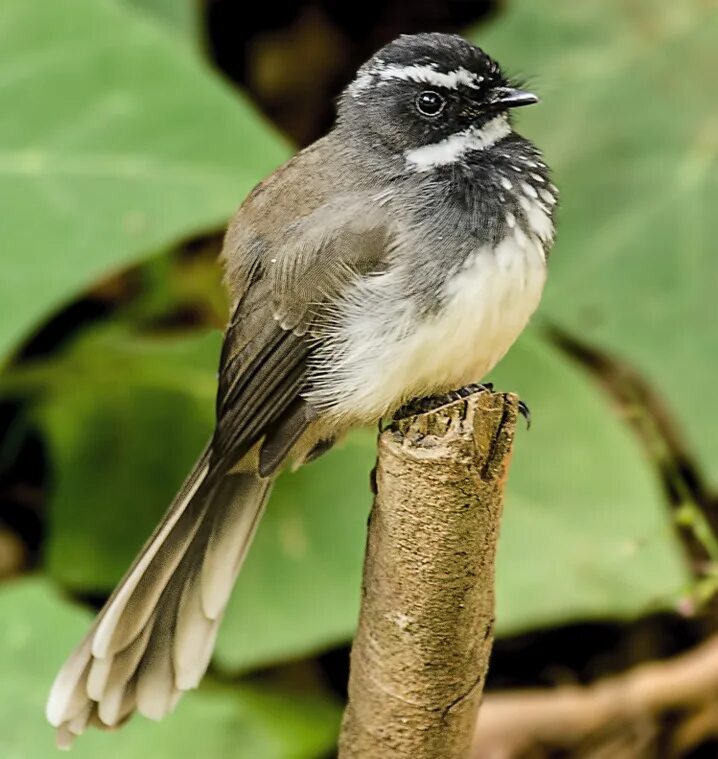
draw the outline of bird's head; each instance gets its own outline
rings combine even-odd
[[[404,155],[408,164],[422,169],[459,160],[469,151],[488,148],[511,133],[510,109],[538,102],[535,95],[516,86],[502,71],[498,63],[480,49],[457,35],[431,33],[402,36],[384,47],[360,68],[354,80],[343,93],[340,101],[338,122],[342,128],[368,139],[373,148]]]

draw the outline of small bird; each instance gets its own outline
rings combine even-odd
[[[209,663],[221,618],[277,474],[287,460],[300,464],[317,457],[353,426],[375,424],[411,399],[447,392],[480,380],[507,352],[539,304],[553,238],[557,193],[539,149],[512,129],[511,110],[538,100],[509,79],[486,53],[456,35],[434,33],[402,36],[384,47],[363,65],[339,99],[337,122],[327,135],[299,153],[252,190],[229,225],[221,254],[232,307],[220,360],[215,432],[173,503],[55,681],[45,710],[50,723],[58,728],[58,744],[67,745],[89,725],[112,729],[137,712],[157,720],[172,710],[182,693],[198,685]]]

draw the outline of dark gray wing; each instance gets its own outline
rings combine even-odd
[[[283,415],[297,398],[303,386],[306,361],[312,346],[308,340],[280,327],[273,318],[271,304],[265,303],[246,315],[240,302],[225,337],[220,367],[220,377],[217,401],[217,421],[212,443],[212,467],[225,472],[232,468]]]
[[[238,301],[226,333],[220,364],[216,430],[212,442],[212,469],[221,472],[230,470],[260,439],[264,438],[260,454],[260,474],[269,475],[281,464],[289,449],[316,416],[313,410],[301,397],[307,381],[306,372],[307,362],[316,343],[312,331],[312,323],[320,317],[322,308],[340,296],[342,290],[354,279],[383,268],[389,247],[390,231],[386,213],[364,194],[339,197],[290,227],[275,248],[263,246],[261,256],[254,262],[246,290]]]

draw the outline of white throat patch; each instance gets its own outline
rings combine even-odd
[[[511,127],[505,115],[499,115],[489,121],[481,128],[471,127],[451,135],[439,142],[406,151],[405,158],[409,167],[416,171],[428,171],[435,167],[454,163],[470,152],[477,150],[485,150],[511,134]]]

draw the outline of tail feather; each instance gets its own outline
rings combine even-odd
[[[104,659],[93,659],[92,666],[85,689],[88,699],[97,703],[99,719],[106,725],[115,725],[119,720],[123,711],[123,704],[127,704],[126,692],[146,650],[155,622],[154,614],[140,636],[126,649],[118,655]]]
[[[227,475],[215,484],[210,483],[208,457],[205,452],[165,516],[83,640],[57,675],[47,703],[47,719],[58,728],[58,744],[66,746],[91,723],[108,728],[119,726],[135,711],[158,720],[174,708],[182,692],[197,686],[210,661],[220,622],[231,590],[254,533],[272,482],[247,472]]]
[[[88,702],[82,710],[72,720],[67,723],[68,730],[74,735],[78,735],[82,733],[86,727],[92,714],[94,706],[92,703]]]
[[[93,658],[92,665],[86,685],[86,692],[90,699],[99,702],[110,692],[124,685],[136,670],[145,651],[155,622],[156,616],[156,611],[150,618],[139,636],[126,649],[114,656],[109,656],[103,659]]]
[[[211,529],[204,550],[203,567],[200,582],[202,607],[206,616],[213,620],[218,619],[225,607],[240,568],[245,558],[262,514],[262,509],[252,510],[244,507],[245,500],[252,497],[251,488],[256,487],[255,482],[241,475],[233,475],[226,478],[222,486],[231,491],[225,497],[227,504],[227,515],[220,515],[217,511],[213,515]],[[260,496],[266,501],[270,480],[261,480],[267,485],[267,490]]]
[[[85,685],[91,665],[91,632],[82,642],[67,660],[52,686],[46,708],[46,717],[52,725],[57,726],[64,722],[71,721],[81,710],[85,701]]]
[[[208,464],[204,456],[198,468],[193,471],[191,488],[183,489],[182,499],[174,502],[159,527],[142,550],[134,565],[123,579],[102,613],[93,641],[93,656],[102,658],[122,650],[134,640],[145,625],[159,598],[194,537],[211,502],[212,489],[210,484],[205,484],[208,471]]]
[[[157,609],[157,620],[134,678],[136,682],[137,711],[150,719],[158,720],[164,717],[170,711],[176,689],[172,657],[172,645],[177,609],[182,588],[175,577],[168,586]]]
[[[175,587],[181,561],[185,558],[214,499],[211,492],[198,491],[197,495],[180,516],[172,530],[149,549],[153,554],[149,562],[140,564],[128,579],[130,592],[121,592],[108,608],[96,631],[93,643],[93,655],[102,658],[113,655],[129,646],[138,636],[147,623],[154,609],[168,602],[162,598],[168,587]]]
[[[108,727],[117,725],[136,708],[137,701],[136,696],[136,678],[132,677],[128,681],[115,683],[103,693],[100,702],[88,701],[89,706],[97,711],[97,715],[101,724]],[[71,723],[68,728],[76,735],[80,735],[82,731],[73,730]]]
[[[219,619],[211,619],[205,614],[201,604],[200,589],[200,578],[195,575],[187,579],[179,605],[174,636],[173,660],[175,669],[177,686],[182,689],[189,689],[197,686],[206,668],[214,643],[219,625]]]

